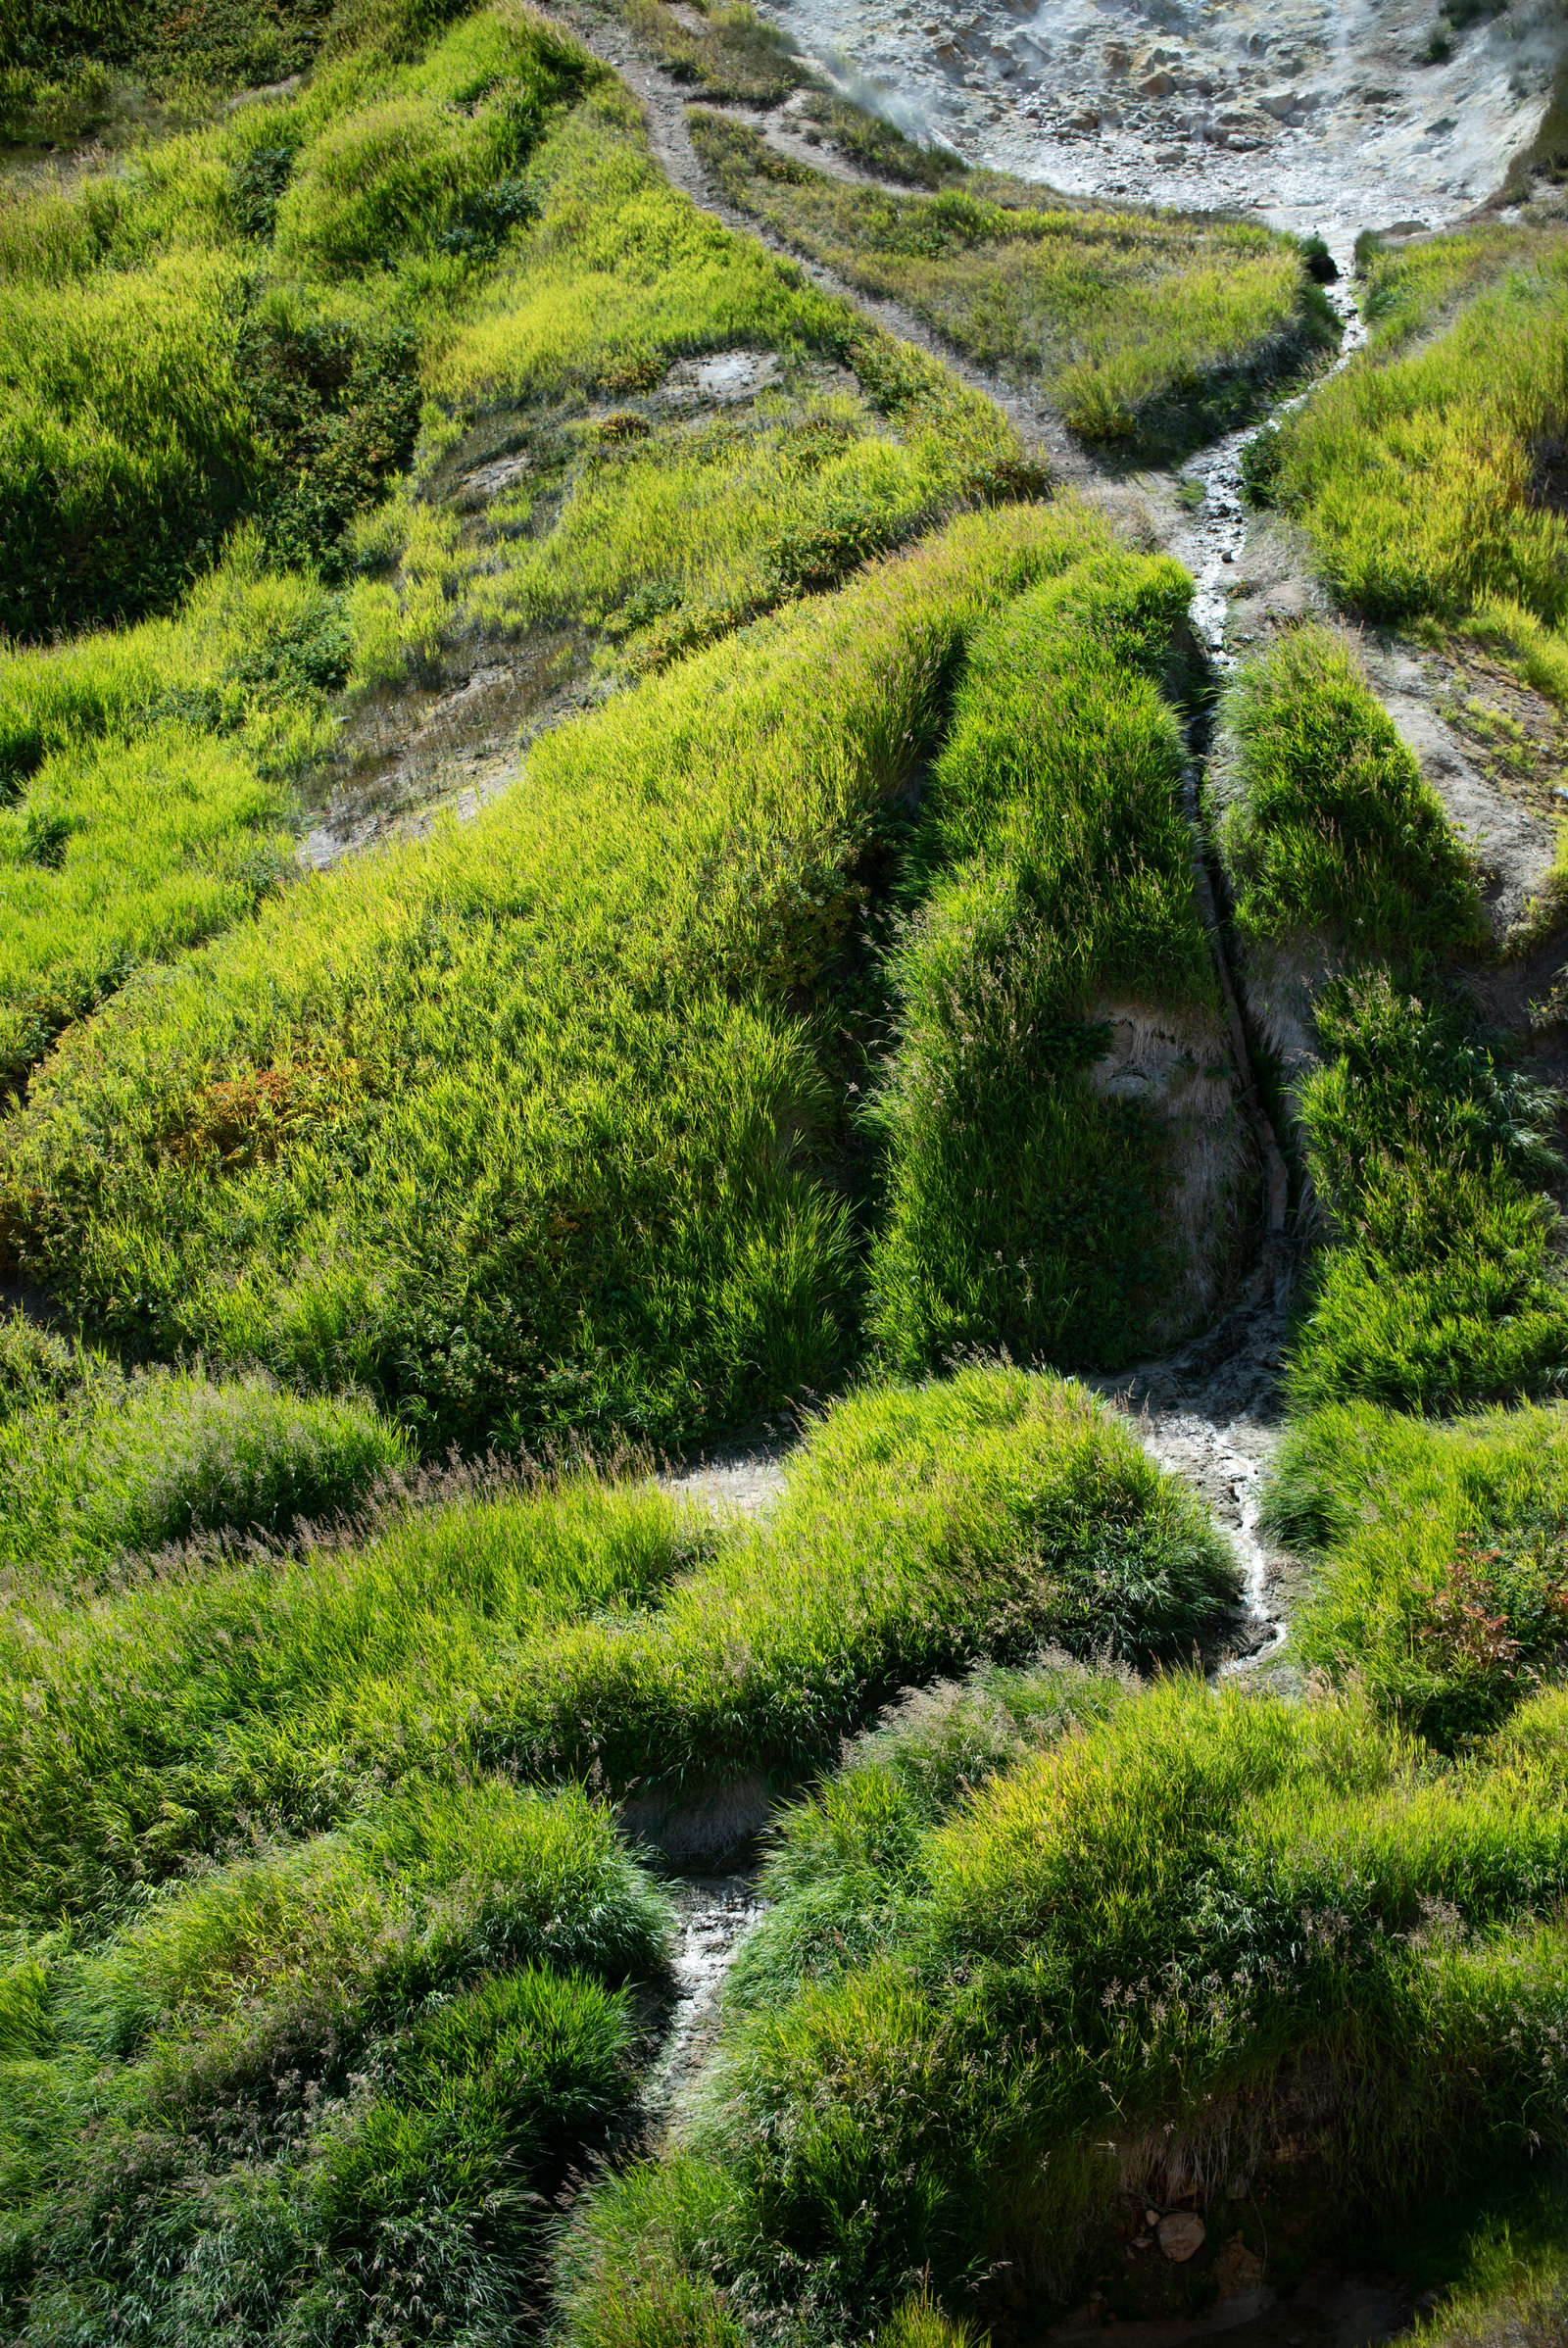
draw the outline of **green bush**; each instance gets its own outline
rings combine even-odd
[[[215,1872],[89,1954],[24,1959],[20,1970],[39,1985],[24,2094],[0,2124],[11,2308],[42,2318],[66,2296],[98,2338],[184,2339],[245,2307],[250,2339],[295,2338],[300,2319],[327,2318],[353,2337],[408,2337],[411,2327],[475,2341],[518,2338],[519,2306],[549,2239],[548,2197],[626,2109],[634,2030],[625,1993],[604,1986],[658,1967],[668,1939],[668,1905],[618,1845],[608,1813],[576,1791],[546,1798],[492,1785],[384,1803],[347,1832]]]
[[[509,1710],[498,1708],[480,1735],[484,1759],[601,1771],[613,1786],[646,1780],[672,1796],[730,1772],[795,1773],[818,1765],[889,1691],[986,1654],[1005,1660],[1052,1639],[1079,1654],[1180,1657],[1236,1594],[1234,1558],[1200,1504],[1153,1464],[1119,1419],[1072,1382],[973,1366],[948,1382],[864,1391],[830,1410],[792,1457],[783,1497],[765,1520],[722,1548],[708,1569],[675,1585],[657,1616],[584,1622],[539,1641],[520,1672]]]
[[[1494,1727],[1531,1687],[1533,1672],[1553,1660],[1568,1630],[1568,1438],[1557,1414],[1541,1410],[1493,1414],[1441,1427],[1360,1406],[1326,1407],[1293,1425],[1270,1474],[1264,1519],[1273,1532],[1320,1560],[1312,1593],[1291,1628],[1292,1644],[1307,1662],[1358,1680],[1421,1735],[1447,1749]]]
[[[1554,1136],[1559,1097],[1534,1080],[1504,1039],[1483,1039],[1463,1003],[1399,991],[1386,972],[1327,985],[1313,1005],[1323,1060],[1298,1087],[1298,1105],[1317,1195],[1343,1229],[1354,1229],[1369,1169],[1390,1156],[1447,1157],[1483,1173],[1496,1169],[1518,1184],[1543,1190],[1561,1168]]]
[[[1568,1373],[1568,1300],[1558,1261],[1556,1213],[1548,1198],[1524,1187],[1549,1179],[1558,1162],[1550,1134],[1557,1102],[1516,1066],[1498,1062],[1476,1035],[1471,1014],[1451,1003],[1403,995],[1380,974],[1326,988],[1317,1007],[1320,1039],[1334,1056],[1312,1070],[1299,1087],[1298,1104],[1312,1183],[1334,1219],[1338,1240],[1312,1273],[1287,1374],[1292,1395],[1306,1407],[1357,1396],[1417,1411],[1445,1411],[1557,1388]]]
[[[326,1521],[355,1506],[374,1483],[408,1463],[407,1440],[364,1404],[288,1395],[256,1375],[221,1384],[182,1372],[157,1370],[126,1379],[105,1368],[76,1395],[52,1406],[37,1399],[0,1425],[0,1565],[12,1585],[68,1588],[100,1579],[133,1556],[207,1536],[284,1535],[305,1520]]]
[[[1355,958],[1479,948],[1489,937],[1469,858],[1348,645],[1325,627],[1293,629],[1247,664],[1225,703],[1225,722],[1234,750],[1236,795],[1222,814],[1217,833],[1233,891],[1238,929],[1249,944],[1324,934],[1338,954]]]
[[[1555,2047],[1568,2000],[1568,1955],[1555,1910],[1568,1878],[1562,1791],[1562,1706],[1545,1704],[1538,1749],[1519,1737],[1461,1770],[1428,1764],[1356,1703],[1302,1703],[1173,1680],[999,1776],[925,1837],[875,1953],[842,1952],[837,1972],[730,2021],[705,2109],[688,2141],[708,2162],[707,2226],[679,2233],[660,2206],[698,2198],[689,2152],[609,2189],[581,2218],[567,2299],[568,2337],[598,2338],[594,2230],[649,2227],[652,2254],[760,2322],[806,2301],[822,2324],[863,2332],[923,2279],[943,2303],[1000,2316],[999,2275],[1045,2321],[1108,2272],[1111,2308],[1132,2312],[1119,2247],[1141,2228],[1142,2208],[1196,2190],[1212,2229],[1244,2223],[1249,2193],[1329,2195],[1340,2215],[1397,2207],[1477,2145],[1564,2141]]]
[[[913,856],[934,878],[892,961],[895,1048],[871,1115],[885,1154],[886,1219],[872,1254],[870,1329],[896,1369],[916,1373],[971,1346],[1001,1344],[1024,1357],[1115,1364],[1150,1348],[1193,1272],[1169,1221],[1173,1149],[1166,1119],[1096,1092],[1089,1070],[1110,1045],[1105,1006],[1130,1000],[1212,1026],[1216,1000],[1209,951],[1192,891],[1190,839],[1180,803],[1183,752],[1177,720],[1156,686],[1191,592],[1185,573],[1165,561],[1124,557],[1072,569],[1021,598],[974,647],[922,807]]]

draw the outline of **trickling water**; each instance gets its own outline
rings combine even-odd
[[[1245,1418],[1226,1425],[1198,1414],[1146,1415],[1139,1429],[1146,1446],[1157,1462],[1199,1492],[1234,1549],[1243,1579],[1243,1607],[1230,1656],[1216,1676],[1223,1677],[1250,1670],[1276,1654],[1286,1635],[1286,1625],[1272,1607],[1269,1555],[1258,1537],[1262,1473],[1276,1442],[1271,1430]]]
[[[644,2083],[643,2106],[650,2119],[663,2122],[673,2114],[700,2067],[717,2027],[723,1982],[741,1943],[762,1912],[755,1873],[681,1878],[669,1885],[679,1915],[679,1936],[672,1966],[676,1995],[665,2041]]]
[[[1171,552],[1193,574],[1196,584],[1192,608],[1193,626],[1216,666],[1225,671],[1236,664],[1224,646],[1226,603],[1240,575],[1235,566],[1246,542],[1248,519],[1242,469],[1244,451],[1259,432],[1271,427],[1265,422],[1233,432],[1202,451],[1184,467],[1184,477],[1202,485],[1204,501],[1172,539]],[[1347,283],[1352,256],[1346,250],[1334,256],[1345,276],[1325,291],[1345,324],[1340,355],[1311,389],[1341,371],[1366,340],[1366,328]],[[1301,406],[1309,391],[1282,404],[1279,414]]]

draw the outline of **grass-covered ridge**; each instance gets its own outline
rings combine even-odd
[[[1301,522],[1332,591],[1348,609],[1372,620],[1396,621],[1430,613],[1448,623],[1480,611],[1500,627],[1512,611],[1526,634],[1534,623],[1559,633],[1565,613],[1564,528],[1548,454],[1562,436],[1565,393],[1562,359],[1568,259],[1559,236],[1530,239],[1494,284],[1486,284],[1493,254],[1462,242],[1447,267],[1441,247],[1425,247],[1379,269],[1377,295],[1390,328],[1337,379],[1266,436],[1250,467],[1254,488]],[[1482,286],[1434,339],[1403,357],[1389,357],[1396,320],[1419,322],[1426,305]]]
[[[220,1383],[187,1371],[158,1369],[128,1378],[108,1360],[13,1316],[0,1324],[0,1586],[7,1591],[89,1590],[115,1580],[151,1554],[203,1540],[285,1539],[306,1522],[329,1525],[409,1464],[407,1438],[355,1398],[301,1398],[254,1375]]]
[[[565,2293],[568,2336],[583,2343],[625,2337],[612,2317],[630,2270],[654,2297],[685,2296],[715,2324],[725,2304],[750,2327],[803,2294],[827,2322],[863,2334],[906,2293],[922,2270],[929,2285],[953,2309],[1002,2312],[1002,2292],[1022,2289],[1036,2320],[1067,2307],[1106,2270],[1113,2311],[1158,2308],[1170,2270],[1144,2232],[1143,2209],[1197,2189],[1217,2247],[1234,2229],[1257,2249],[1249,2193],[1316,2192],[1346,2207],[1387,2208],[1462,2158],[1466,2140],[1561,2147],[1555,2046],[1568,1994],[1568,1958],[1555,1915],[1568,1864],[1561,1694],[1537,1697],[1510,1729],[1462,1770],[1443,1770],[1353,1703],[1298,1703],[1171,1682],[991,1778],[940,1823],[889,1834],[869,1807],[861,1831],[791,1828],[767,1931],[781,1957],[839,1881],[854,1906],[880,1899],[875,1947],[805,1929],[799,1982],[778,1963],[731,2022],[704,2114],[684,2147],[610,2185],[580,2223]],[[1442,1932],[1420,1928],[1441,1901]]]
[[[102,1329],[164,1353],[195,1344],[216,1363],[255,1358],[286,1381],[362,1385],[430,1437],[502,1438],[611,1419],[665,1441],[735,1422],[832,1377],[849,1356],[856,1309],[849,1203],[824,1177],[836,1123],[834,1000],[853,1010],[860,911],[900,834],[899,796],[941,725],[944,697],[979,625],[1038,579],[1121,561],[1105,524],[1067,503],[975,515],[844,591],[710,650],[533,747],[525,784],[466,827],[297,886],[230,940],[131,983],[94,1027],[65,1037],[5,1131],[0,1219],[16,1260]]]
[[[1250,949],[1320,938],[1340,962],[1480,950],[1489,938],[1470,860],[1348,643],[1324,627],[1294,628],[1245,666],[1224,707],[1231,766],[1218,832],[1242,939]]]
[[[1181,803],[1184,752],[1177,716],[1158,687],[1176,670],[1191,583],[1175,563],[1129,556],[1110,565],[1080,566],[1019,598],[975,646],[921,805],[913,856],[936,876],[892,955],[894,1049],[871,1112],[886,1154],[887,1207],[871,1257],[872,1334],[891,1361],[906,1373],[999,1341],[1020,1357],[1117,1364],[1202,1313],[1237,1214],[1243,1175],[1211,955],[1193,891],[1191,837]],[[1102,1091],[1097,1076],[1128,1004],[1166,1024],[1184,1050],[1165,1088],[1137,1084],[1133,1099]]]
[[[694,141],[716,185],[797,248],[870,294],[902,300],[964,355],[1017,382],[1040,385],[1075,431],[1097,443],[1156,448],[1201,436],[1255,396],[1258,382],[1335,339],[1336,322],[1294,244],[1259,228],[1120,210],[1076,208],[1025,184],[976,172],[938,192],[848,185],[773,152],[751,126],[696,109],[690,117]]]
[[[1542,1192],[1558,1167],[1552,1140],[1556,1097],[1531,1079],[1515,1040],[1486,1033],[1454,970],[1485,959],[1492,947],[1469,858],[1348,648],[1327,629],[1295,629],[1246,665],[1226,704],[1229,737],[1215,835],[1224,862],[1254,1017],[1288,1058],[1302,1166],[1326,1217],[1328,1246],[1307,1276],[1288,1376],[1297,1401],[1309,1407],[1356,1396],[1423,1412],[1455,1409],[1559,1387],[1568,1358],[1568,1303],[1558,1262],[1555,1210]]]
[[[868,1393],[828,1414],[794,1459],[783,1503],[766,1522],[723,1534],[654,1488],[580,1473],[539,1492],[476,1483],[393,1516],[375,1538],[273,1561],[203,1559],[199,1569],[70,1610],[39,1590],[5,1626],[7,1689],[0,1739],[0,1899],[11,1912],[48,1919],[223,1848],[245,1819],[292,1834],[355,1813],[383,1785],[500,1769],[662,1788],[672,1799],[731,1773],[794,1775],[818,1764],[894,1688],[989,1654],[1019,1654],[1052,1638],[1083,1652],[1182,1656],[1234,1595],[1234,1564],[1203,1510],[1152,1463],[1116,1416],[1070,1383],[976,1369],[948,1385]]]
[[[1559,1409],[1502,1412],[1438,1425],[1356,1405],[1325,1408],[1296,1422],[1271,1474],[1265,1516],[1275,1534],[1320,1563],[1313,1594],[1292,1629],[1292,1642],[1303,1659],[1341,1677],[1351,1673],[1415,1731],[1450,1749],[1493,1729],[1556,1660],[1568,1624],[1568,1434]]]

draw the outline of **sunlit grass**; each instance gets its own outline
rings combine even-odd
[[[1144,2207],[1195,2191],[1210,2228],[1257,2241],[1252,2200],[1327,2193],[1340,2223],[1393,2209],[1484,2144],[1563,2141],[1554,2049],[1568,1998],[1568,1955],[1555,1910],[1568,1875],[1560,1698],[1537,1697],[1509,1733],[1461,1770],[1431,1764],[1358,1701],[1304,1703],[1187,1680],[1167,1683],[1022,1757],[914,1834],[856,1837],[797,1885],[787,1844],[767,1934],[802,1961],[793,1989],[783,1966],[730,2021],[701,2112],[662,2162],[608,2183],[580,2216],[564,2274],[567,2337],[585,2342],[621,2337],[600,2318],[619,2273],[645,2268],[663,2290],[744,2287],[749,2307],[791,2306],[804,2276],[842,2327],[872,2329],[919,2271],[941,2303],[968,2311],[977,2274],[1021,2285],[1031,2318],[1049,2321],[1102,2275],[1113,2309],[1135,2312],[1120,2277]],[[872,1940],[808,1929],[839,1884],[851,1915],[879,1902]],[[980,2315],[1005,2304],[979,2283]]]
[[[128,987],[92,1027],[64,1037],[5,1133],[4,1208],[17,1258],[93,1321],[168,1352],[196,1344],[216,1362],[258,1358],[287,1382],[365,1385],[429,1440],[617,1422],[664,1440],[730,1423],[833,1377],[850,1348],[852,1256],[847,1208],[822,1178],[833,1111],[816,1022],[865,902],[858,867],[940,721],[946,682],[979,624],[1034,579],[1113,550],[1106,525],[1068,504],[974,515],[854,586],[700,655],[533,747],[523,782],[472,823],[295,886],[244,930]]]
[[[1538,495],[1540,452],[1562,438],[1568,412],[1564,321],[1568,317],[1568,251],[1555,239],[1505,271],[1499,283],[1476,295],[1431,345],[1392,361],[1375,347],[1286,420],[1271,442],[1266,470],[1279,503],[1299,518],[1326,578],[1344,604],[1374,620],[1399,620],[1427,612],[1454,621],[1492,601],[1516,605],[1555,632],[1568,611],[1568,530],[1551,498]],[[1439,257],[1428,262],[1409,298],[1464,286],[1465,256],[1447,275]]]
[[[706,164],[726,192],[808,256],[827,264],[869,294],[902,300],[967,357],[1011,378],[1044,387],[1075,432],[1110,444],[1182,438],[1204,410],[1248,394],[1247,377],[1266,376],[1334,338],[1335,327],[1293,244],[1263,229],[1128,210],[1081,209],[989,174],[971,174],[960,187],[931,195],[846,184],[774,154],[755,131],[724,117],[693,113],[691,131]]]
[[[1270,1476],[1265,1518],[1275,1535],[1320,1561],[1314,1591],[1292,1625],[1291,1643],[1302,1658],[1343,1678],[1352,1675],[1418,1731],[1448,1746],[1488,1730],[1530,1688],[1533,1672],[1554,1653],[1568,1618],[1568,1426],[1559,1410],[1500,1412],[1441,1426],[1357,1405],[1323,1408],[1294,1425]]]

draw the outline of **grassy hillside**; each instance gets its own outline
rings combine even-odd
[[[1372,261],[1370,295],[1376,327],[1370,349],[1309,404],[1284,420],[1250,457],[1250,484],[1302,523],[1327,581],[1349,610],[1374,621],[1405,620],[1429,613],[1448,624],[1478,617],[1494,634],[1531,642],[1544,629],[1558,647],[1564,612],[1564,526],[1542,466],[1563,428],[1562,324],[1568,257],[1558,232],[1485,228]],[[1424,339],[1403,357],[1390,354],[1424,331]]]
[[[1057,1702],[1058,1740],[1021,1756],[955,1804],[906,1797],[894,1768],[854,1772],[858,1807],[790,1819],[771,1878],[780,1895],[733,2001],[717,2071],[686,2143],[594,2195],[566,2254],[566,2334],[580,2342],[625,2339],[629,2283],[713,2337],[738,2339],[809,2294],[816,2320],[865,2336],[921,2277],[952,2303],[1041,2322],[1102,2277],[1111,2314],[1202,2304],[1201,2270],[1172,2276],[1142,2215],[1199,2199],[1216,2235],[1257,2250],[1260,2201],[1389,2207],[1459,2164],[1467,2138],[1499,2146],[1527,2129],[1561,2147],[1555,2043],[1564,2002],[1564,1952],[1554,1912],[1565,1863],[1561,1694],[1540,1697],[1463,1769],[1434,1770],[1355,1704],[1302,1706],[1179,1681],[1130,1700]],[[1298,2226],[1273,2255],[1282,2281],[1311,2262],[1313,2239]],[[870,1940],[821,1929],[838,1913],[871,1911]],[[1439,1899],[1454,1928],[1443,1938],[1410,1928]]]
[[[616,0],[617,29],[691,88],[699,157],[772,242],[733,232],[669,184],[627,85],[522,0],[155,9],[137,0],[0,6],[0,131],[28,147],[0,197],[0,2338],[139,2347],[1010,2348],[1061,2316],[1177,2315],[1334,2260],[1453,2285],[1451,2343],[1550,2335],[1563,2258],[1564,1486],[1556,1097],[1534,1070],[1466,854],[1337,626],[1281,629],[1234,677],[1201,784],[1212,690],[1157,494],[1124,469],[1238,422],[1334,339],[1302,247],[1249,223],[1065,203],[916,144],[832,92],[750,8]],[[1351,610],[1480,641],[1566,692],[1556,518],[1558,244],[1521,221],[1361,255],[1372,346],[1261,438],[1250,466]],[[1192,1334],[1182,1407],[1270,1326],[1261,1094],[1274,1107],[1318,1247],[1296,1293],[1266,1520],[1309,1585],[1270,1686],[1199,1676],[1239,1638],[1238,1558],[1200,1492],[1073,1371],[1117,1372]],[[1063,495],[994,402],[815,283],[784,248],[909,310],[1122,465],[1115,497]],[[700,2035],[657,2061],[718,1932],[711,1885],[669,1898],[660,1847],[733,1851],[768,1803],[760,1921]],[[781,1471],[740,1470],[750,1514],[672,1488],[661,1451],[789,1436]],[[788,162],[755,125],[782,99],[859,182]]]
[[[1263,383],[1335,340],[1338,325],[1292,241],[1253,226],[1107,209],[1076,209],[1025,183],[973,172],[931,194],[899,182],[913,176],[897,150],[855,157],[894,180],[892,187],[850,185],[778,154],[751,126],[704,109],[690,115],[694,144],[720,188],[788,242],[869,294],[902,301],[963,355],[1020,384],[1037,385],[1057,405],[1070,427],[1091,441],[1147,453],[1207,437],[1243,416]]]

